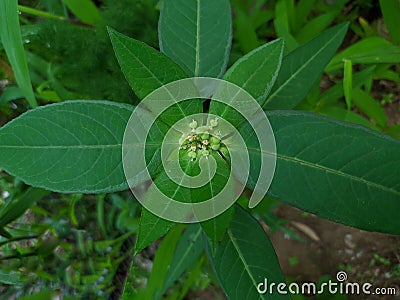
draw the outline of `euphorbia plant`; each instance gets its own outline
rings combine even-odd
[[[214,1],[163,0],[159,24],[160,52],[141,42],[122,35],[110,28],[109,33],[118,60],[127,80],[138,97],[143,100],[154,91],[178,80],[204,77],[219,78],[243,88],[263,110],[263,115],[268,117],[275,137],[275,172],[267,196],[331,220],[366,230],[400,234],[398,214],[400,210],[400,142],[363,127],[337,121],[306,112],[292,110],[306,95],[341,43],[347,30],[347,24],[341,24],[331,28],[283,57],[283,40],[272,41],[252,51],[237,61],[225,72],[228,62],[232,36],[230,4],[228,0]],[[214,100],[211,94],[209,99],[199,98],[177,103],[157,117],[144,141],[146,147],[145,158],[152,181],[150,187],[143,181],[128,182],[124,173],[123,158],[124,136],[130,118],[135,107],[104,101],[69,101],[37,108],[29,111],[0,129],[0,167],[31,185],[62,193],[108,193],[131,188],[143,189],[148,201],[157,202],[158,198],[151,198],[152,187],[156,186],[170,198],[187,203],[204,201],[215,196],[223,189],[232,168],[227,133],[217,128],[223,120],[233,125],[244,140],[249,159],[249,178],[244,183],[249,190],[256,188],[257,180],[265,172],[260,163],[264,154],[257,135],[247,119],[234,109],[236,98],[231,97],[232,106]],[[183,226],[155,215],[143,208],[136,245],[136,253],[169,232],[160,248],[171,265],[159,271],[166,277],[161,285],[150,278],[148,289],[140,295],[147,299],[160,297],[187,268],[205,251],[223,289],[229,299],[259,299],[267,296],[258,294],[256,287],[265,278],[276,283],[285,281],[276,256],[267,236],[245,204],[248,192],[244,191],[240,204],[235,204],[214,218]],[[183,118],[186,123],[186,134],[176,139],[178,154],[175,158],[187,175],[194,176],[199,173],[203,158],[216,161],[216,170],[212,180],[201,187],[191,188],[172,181],[161,163],[161,149],[166,133]],[[212,119],[198,119],[197,114],[210,114]],[[290,296],[275,294],[274,299],[286,299]],[[142,130],[134,124],[128,130]]]

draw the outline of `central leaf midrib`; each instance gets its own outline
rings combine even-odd
[[[294,163],[299,164],[312,168],[321,170],[342,177],[373,187],[383,191],[391,193],[397,196],[400,196],[400,191],[395,190],[377,183],[367,180],[363,178],[340,171],[324,166],[308,161],[303,160],[298,158],[277,154],[270,153],[256,148],[248,148],[249,151],[256,153],[262,153],[265,155],[275,156],[280,159]]]
[[[195,77],[198,77],[199,75],[200,55],[200,12],[200,1],[202,0],[197,0],[196,25],[196,36],[195,59]]]
[[[252,282],[254,287],[258,286],[257,285],[257,282],[254,277],[253,277],[245,258],[236,240],[231,231],[229,228],[227,232],[233,246],[238,254],[239,259],[241,260],[246,271],[249,277]],[[261,296],[260,297],[261,299]]]
[[[175,270],[179,268],[182,264],[187,256],[191,254],[191,247],[187,247],[185,251],[182,255],[180,260],[175,266]],[[199,237],[202,232],[202,230],[200,226],[199,227],[195,233],[193,237],[193,240],[196,241],[198,237]],[[195,243],[192,243],[191,246],[195,245]]]

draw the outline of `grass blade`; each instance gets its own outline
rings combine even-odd
[[[31,107],[36,107],[37,104],[32,87],[25,52],[23,47],[18,14],[18,5],[17,0],[0,1],[0,35],[2,43],[14,73],[15,79],[17,83]]]

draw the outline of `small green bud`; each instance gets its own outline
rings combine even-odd
[[[202,155],[206,156],[210,154],[208,150],[203,150],[202,153]]]
[[[220,148],[220,144],[219,143],[217,144],[211,144],[211,149],[216,151]]]
[[[209,140],[211,144],[219,144],[220,143],[220,139],[214,136],[212,136]]]
[[[210,125],[211,127],[215,127],[218,126],[218,118],[216,118],[210,121]]]
[[[209,133],[204,132],[206,133],[201,133],[200,135],[201,139],[203,139],[204,140],[209,138]]]
[[[193,121],[189,124],[190,128],[195,129],[197,126],[197,121],[193,120],[191,120]]]
[[[196,152],[192,151],[191,150],[188,154],[189,157],[194,160],[197,156]]]
[[[223,146],[222,148],[221,146],[219,150],[224,157],[229,157],[229,152],[227,148]]]
[[[196,133],[200,134],[204,133],[208,133],[208,129],[207,126],[201,126],[196,129]]]

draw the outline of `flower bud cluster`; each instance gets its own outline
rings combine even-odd
[[[198,126],[198,122],[194,120],[188,125],[191,129],[189,134],[184,134],[181,138],[179,142],[180,146],[180,150],[187,150],[188,155],[192,161],[203,156],[207,157],[214,152],[221,150],[224,152],[228,152],[226,148],[221,141],[221,132],[217,129],[218,125],[218,118],[214,118],[216,119],[211,120],[208,126]]]

